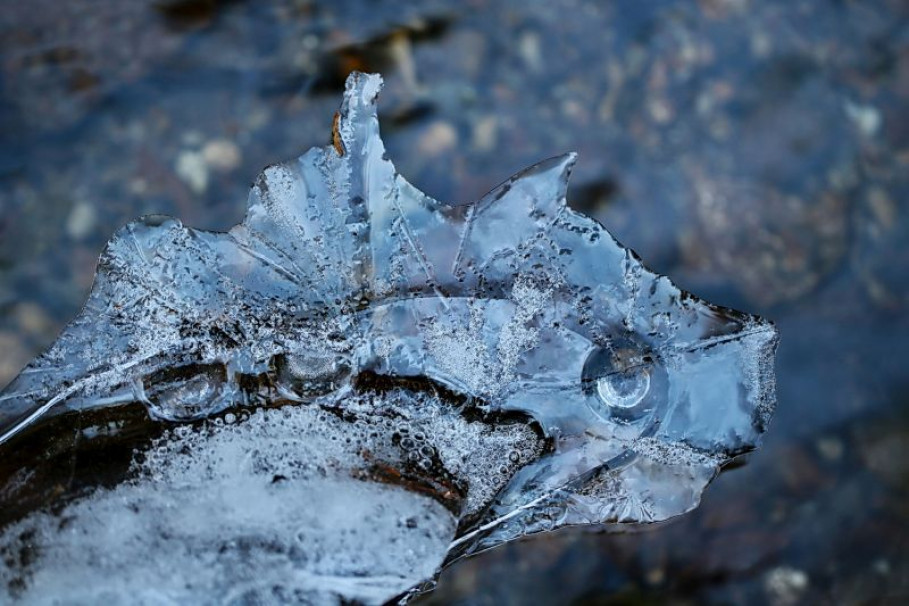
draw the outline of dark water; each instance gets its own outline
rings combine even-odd
[[[196,227],[224,229],[242,218],[249,183],[262,167],[327,141],[344,78],[350,69],[382,71],[387,82],[382,101],[384,138],[397,166],[413,183],[439,199],[473,200],[521,167],[568,150],[581,152],[569,202],[598,219],[657,270],[709,300],[771,317],[783,333],[778,359],[779,408],[763,449],[715,481],[697,512],[643,533],[612,535],[565,531],[512,544],[452,567],[427,603],[499,604],[716,603],[898,603],[909,600],[909,121],[909,6],[902,0],[804,2],[740,0],[590,2],[444,1],[410,4],[358,1],[249,2],[120,0],[4,0],[0,22],[0,384],[9,380],[77,312],[88,291],[97,255],[116,227],[143,213],[169,213]]]

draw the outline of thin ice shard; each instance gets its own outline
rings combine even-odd
[[[756,446],[774,408],[773,361],[777,331],[763,319],[704,303],[651,272],[599,224],[568,209],[565,198],[574,153],[547,160],[511,178],[475,204],[455,207],[430,199],[395,172],[379,136],[376,102],[381,78],[354,73],[348,81],[331,144],[264,170],[252,188],[246,219],[226,234],[193,230],[170,218],[148,217],[121,228],[104,251],[87,305],[50,350],[28,365],[0,398],[0,596],[34,602],[65,595],[77,602],[95,602],[102,596],[178,601],[300,600],[382,602],[427,584],[446,562],[521,536],[572,524],[628,524],[658,521],[688,511],[723,464]]]

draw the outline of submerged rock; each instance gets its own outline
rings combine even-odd
[[[89,302],[49,350],[28,366],[0,397],[0,596],[24,601],[250,603],[262,601],[379,603],[429,588],[441,567],[457,558],[532,533],[574,524],[633,524],[660,521],[694,508],[704,487],[731,458],[755,448],[774,407],[773,360],[777,331],[763,319],[704,303],[651,272],[600,225],[566,207],[565,195],[574,153],[547,160],[511,178],[475,204],[453,207],[425,196],[396,173],[379,136],[376,104],[381,77],[351,74],[329,145],[264,170],[252,188],[246,220],[225,234],[194,230],[171,218],[147,217],[122,228],[104,250]]]

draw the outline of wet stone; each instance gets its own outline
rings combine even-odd
[[[206,164],[214,170],[226,172],[236,169],[240,164],[242,159],[240,151],[236,144],[231,141],[223,139],[216,139],[206,143],[202,149],[202,156]]]
[[[209,172],[205,157],[202,152],[188,150],[184,150],[177,156],[175,167],[175,171],[178,177],[195,193],[200,194],[205,192],[208,187],[209,177]]]
[[[775,407],[773,360],[777,338],[775,327],[761,318],[705,303],[649,270],[598,223],[569,209],[565,193],[575,154],[547,159],[516,175],[475,203],[453,207],[424,195],[397,173],[379,136],[376,104],[382,78],[355,72],[349,76],[330,144],[264,170],[250,192],[246,219],[226,233],[195,230],[170,217],[148,216],[118,230],[102,255],[91,294],[81,314],[0,395],[0,601],[97,603],[100,599],[155,602],[255,602],[265,600],[376,604],[428,590],[442,567],[466,555],[531,534],[570,525],[639,524],[661,521],[693,509],[718,468],[757,446]],[[183,152],[176,171],[194,190],[206,189],[200,171],[234,165],[234,147]],[[452,126],[436,126],[421,152],[440,153],[458,141]]]
[[[787,567],[779,567],[768,572],[765,579],[765,588],[771,603],[778,606],[788,606],[798,603],[802,595],[809,586],[809,579],[803,571]]]

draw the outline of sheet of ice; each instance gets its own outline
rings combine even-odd
[[[89,302],[50,350],[32,362],[0,396],[0,502],[0,564],[0,597],[39,601],[62,595],[76,602],[147,600],[213,602],[282,599],[382,602],[430,580],[447,561],[531,533],[570,524],[650,523],[689,511],[723,463],[756,447],[773,411],[776,330],[761,318],[707,304],[650,271],[599,224],[567,208],[565,196],[574,153],[546,160],[509,179],[475,204],[455,207],[430,199],[397,174],[379,137],[376,107],[381,77],[356,73],[351,74],[329,145],[264,170],[252,188],[246,219],[226,234],[194,230],[171,218],[147,217],[121,228],[103,252]],[[76,463],[101,440],[129,440],[132,463],[114,477],[87,479],[84,471],[60,476],[60,461]],[[144,404],[148,418],[128,431],[117,420],[135,401]]]

